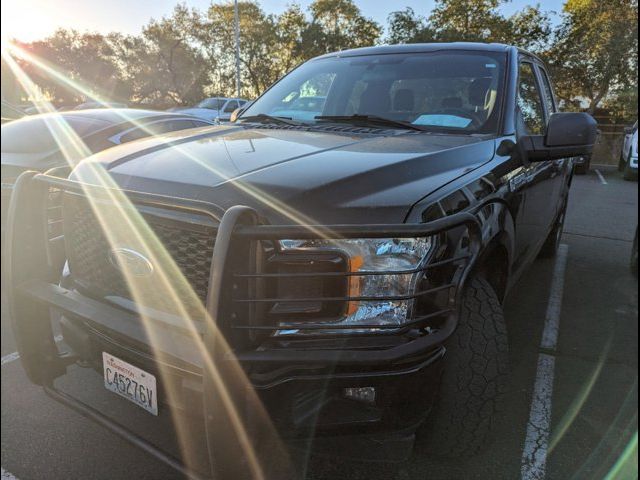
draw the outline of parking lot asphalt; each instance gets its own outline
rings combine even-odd
[[[634,435],[637,440],[638,282],[628,269],[631,245],[638,218],[638,182],[624,182],[618,172],[602,168],[574,179],[562,243],[566,246],[566,268],[562,270],[561,302],[557,311],[559,329],[557,346],[552,352],[539,348],[558,267],[554,259],[536,261],[523,276],[504,304],[509,331],[512,371],[510,392],[505,411],[496,426],[496,435],[483,452],[475,457],[451,460],[432,458],[416,453],[407,464],[393,467],[349,462],[342,459],[311,458],[305,475],[309,479],[386,479],[411,480],[464,479],[523,479],[523,449],[538,379],[550,374],[538,369],[540,355],[552,358],[555,364],[545,405],[551,424],[545,456],[538,472],[548,479],[600,479],[616,469],[626,468],[619,460],[629,453],[637,475],[637,450],[631,448]],[[1,429],[2,478],[35,479],[174,479],[176,474],[122,440],[49,399],[42,390],[30,384],[12,353],[16,351],[3,299],[2,308]],[[103,390],[99,376],[79,368],[65,381],[70,390],[117,416],[124,401]],[[143,412],[133,412],[122,421],[137,422],[167,445],[173,441],[161,430],[163,419],[157,421]]]

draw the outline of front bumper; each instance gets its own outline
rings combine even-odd
[[[32,206],[45,204],[50,187],[77,192],[87,188],[74,182],[28,172],[17,180],[8,220],[11,229],[6,248],[9,310],[22,362],[31,381],[44,387],[50,395],[129,440],[166,463],[191,476],[197,475],[129,430],[55,389],[54,382],[74,362],[90,363],[101,372],[101,351],[107,351],[158,376],[160,393],[171,392],[164,408],[194,412],[202,417],[205,427],[212,473],[242,476],[251,470],[251,462],[242,462],[248,441],[259,445],[252,449],[259,459],[279,454],[271,449],[269,439],[307,448],[312,439],[316,450],[345,454],[353,458],[402,460],[410,451],[415,431],[432,406],[445,350],[443,344],[456,327],[456,306],[462,286],[477,254],[480,237],[476,218],[469,214],[460,214],[423,225],[358,225],[322,227],[341,238],[436,235],[455,229],[464,229],[467,255],[446,260],[456,267],[453,281],[447,287],[447,309],[435,313],[444,318],[437,331],[419,334],[409,332],[414,325],[377,343],[362,338],[357,346],[346,341],[341,347],[310,341],[249,348],[231,340],[236,335],[225,298],[234,250],[242,249],[245,243],[262,239],[302,238],[314,230],[308,227],[256,225],[256,217],[248,207],[233,207],[224,214],[217,230],[206,307],[209,318],[198,331],[180,332],[172,325],[159,322],[145,326],[136,315],[58,285],[65,258],[64,241],[48,238],[45,211]],[[54,343],[50,315],[51,308],[62,313],[62,331],[73,352],[61,354]],[[190,201],[130,193],[132,202],[193,209]],[[363,401],[344,393],[364,388],[376,390],[375,402]]]

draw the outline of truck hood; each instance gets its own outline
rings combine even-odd
[[[224,209],[240,204],[252,206],[274,223],[310,222],[315,223],[401,223],[413,204],[432,192],[493,158],[495,145],[493,138],[464,135],[441,135],[395,130],[374,134],[359,134],[264,128],[250,128],[232,125],[184,131],[142,140],[104,151],[80,163],[71,178],[96,184],[95,172],[105,169],[120,187],[125,189],[180,197],[215,203]]]

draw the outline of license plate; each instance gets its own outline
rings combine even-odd
[[[156,380],[155,376],[136,367],[108,353],[103,352],[103,361],[104,383],[106,389],[115,393],[125,398],[154,415],[158,416]]]

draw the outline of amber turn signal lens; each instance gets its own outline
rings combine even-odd
[[[348,295],[351,297],[355,297],[360,296],[361,289],[360,284],[360,276],[349,276],[349,288]],[[349,265],[349,271],[353,273],[358,272],[362,266],[364,262],[362,256],[355,256],[350,258]],[[351,315],[356,313],[359,306],[359,302],[353,301],[348,303],[347,308],[347,315]]]

